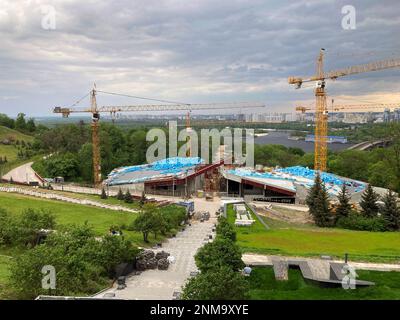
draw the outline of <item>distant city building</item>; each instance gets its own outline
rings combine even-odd
[[[260,113],[246,114],[245,117],[245,121],[248,122],[257,122],[274,123],[291,122],[296,121],[296,115],[292,113],[280,113],[276,112],[274,113]]]
[[[383,122],[385,122],[386,123],[391,121],[391,114],[390,109],[386,108],[384,111],[383,116]]]
[[[398,122],[400,122],[400,108],[396,108],[395,110],[394,108],[393,115],[393,121]]]

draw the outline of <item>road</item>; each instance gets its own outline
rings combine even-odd
[[[24,164],[14,169],[13,169],[4,175],[3,174],[3,179],[8,180],[12,179],[15,182],[24,183],[28,183],[32,182],[43,183],[32,168],[33,161],[28,163]]]

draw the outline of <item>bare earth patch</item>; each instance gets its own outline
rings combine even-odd
[[[289,205],[282,206],[273,204],[271,208],[268,203],[253,203],[256,208],[258,214],[269,218],[286,222],[290,223],[301,224],[313,224],[313,221],[308,212],[303,209],[299,211],[295,205],[292,209]]]

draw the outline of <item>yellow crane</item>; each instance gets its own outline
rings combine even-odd
[[[400,108],[400,103],[378,103],[374,104],[370,103],[371,104],[344,104],[332,105],[330,110],[334,112],[338,112],[342,110],[361,110],[368,109],[374,111],[372,110],[377,110],[383,108],[391,109]],[[302,106],[296,106],[295,110],[302,113],[307,113],[305,112],[310,111],[314,112],[317,110],[314,108]]]
[[[92,135],[93,161],[94,183],[95,187],[99,187],[102,181],[101,174],[100,140],[99,135],[99,127],[100,113],[109,113],[114,119],[116,112],[131,112],[154,111],[178,111],[205,110],[228,109],[228,110],[240,108],[254,108],[265,107],[264,104],[253,102],[229,103],[192,104],[183,103],[179,103],[163,100],[145,98],[132,96],[121,94],[102,91],[96,89],[95,85],[90,92],[90,108],[73,108],[73,106],[77,104],[87,96],[87,95],[70,107],[56,107],[53,109],[53,113],[62,114],[63,117],[67,118],[72,113],[92,113],[92,119],[91,123]],[[98,92],[134,98],[137,98],[162,102],[166,104],[114,106],[98,106],[96,96]]]
[[[376,71],[393,68],[400,67],[400,58],[377,61],[371,63],[353,66],[325,73],[323,68],[324,60],[324,50],[322,47],[317,58],[316,69],[316,74],[310,77],[303,78],[299,77],[288,77],[288,83],[295,85],[297,89],[301,88],[302,84],[306,82],[316,82],[315,94],[316,100],[315,120],[316,126],[315,125],[314,169],[321,171],[326,171],[327,159],[327,150],[328,114],[325,87],[325,80],[329,79],[334,80],[340,77],[367,72]]]

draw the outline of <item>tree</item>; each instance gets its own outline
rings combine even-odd
[[[237,244],[228,239],[221,238],[217,237],[213,242],[207,244],[200,248],[195,256],[196,265],[201,272],[206,272],[221,266],[228,266],[231,270],[236,271],[243,268],[244,264],[241,258],[241,251]]]
[[[386,229],[392,231],[399,230],[400,226],[400,208],[398,207],[396,195],[390,190],[389,190],[382,199],[384,203],[384,205],[381,211],[382,216],[385,222]]]
[[[222,237],[223,238],[228,239],[234,242],[236,241],[236,232],[233,226],[228,221],[225,217],[221,216],[218,219],[218,224],[216,228],[216,232],[218,237]]]
[[[227,266],[221,266],[217,268],[204,273],[203,272],[192,278],[186,283],[182,293],[182,299],[187,300],[245,300],[248,296],[249,285],[244,276],[239,273],[234,271]]]
[[[139,251],[133,245],[122,237],[112,236],[105,236],[100,242],[96,239],[93,230],[86,224],[79,226],[74,226],[63,229],[62,232],[57,232],[50,234],[44,243],[24,252],[16,258],[12,264],[10,281],[12,286],[19,294],[20,298],[34,298],[39,294],[62,295],[71,295],[92,294],[108,284],[106,276],[114,276],[115,267],[122,262],[131,262]],[[56,288],[49,290],[42,288],[43,275],[41,271],[44,265],[54,266],[56,273]]]
[[[120,187],[119,190],[117,194],[117,199],[122,201],[123,199],[124,201],[124,195]]]
[[[344,184],[343,182],[342,188],[340,192],[337,197],[339,202],[339,203],[336,209],[336,220],[340,219],[342,217],[346,217],[350,214],[351,210],[350,199],[351,198],[348,193],[345,182]]]
[[[34,120],[35,119],[30,118],[26,123],[26,130],[31,133],[36,131],[36,126]]]
[[[25,115],[24,113],[19,113],[15,122],[15,129],[18,130],[22,131],[26,130],[26,126]]]
[[[368,218],[372,218],[377,217],[379,209],[377,202],[379,198],[378,194],[374,191],[372,185],[368,184],[367,188],[365,190],[362,195],[362,198],[360,204],[361,208],[361,212],[364,216]]]
[[[313,216],[314,221],[317,226],[323,227],[327,227],[332,226],[333,218],[332,220],[332,215],[329,208],[329,197],[324,184],[322,181],[319,173],[317,173],[315,177],[314,184],[310,189],[307,196],[306,201],[307,206],[308,204],[310,214]]]
[[[138,216],[134,221],[132,225],[132,229],[135,231],[142,232],[143,236],[143,241],[145,242],[149,242],[148,237],[149,233],[154,231],[157,227],[155,221],[156,219],[152,210],[145,206],[145,208],[140,212]]]
[[[108,235],[104,237],[99,245],[95,254],[96,260],[96,264],[101,265],[106,271],[109,276],[114,276],[114,271],[116,266],[121,263],[126,262],[132,262],[139,251],[129,240],[126,240],[120,236]]]
[[[132,203],[133,201],[132,196],[129,191],[129,190],[128,188],[124,196],[124,201],[127,203]]]
[[[104,188],[103,186],[101,193],[101,197],[100,195],[101,199],[107,199],[108,197]]]

